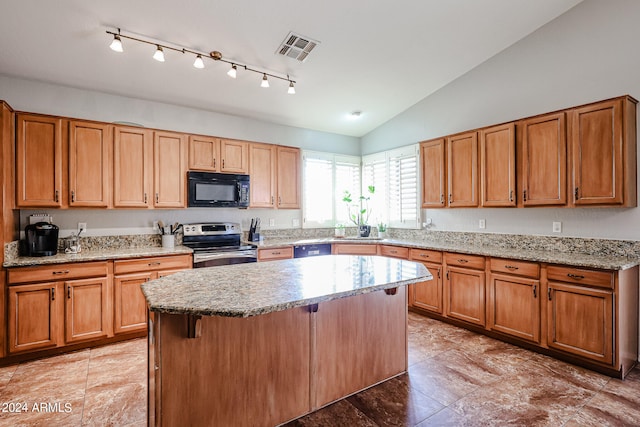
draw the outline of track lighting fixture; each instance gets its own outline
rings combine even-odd
[[[165,59],[163,50],[161,46],[157,44],[157,48],[154,54],[153,55],[153,59],[154,59],[160,62],[165,62]]]
[[[182,47],[178,47],[178,45],[168,42],[166,44],[157,40],[144,36],[132,33],[126,34],[122,34],[119,27],[116,32],[107,30],[106,33],[114,37],[109,47],[116,52],[123,52],[122,38],[150,45],[157,47],[152,57],[159,62],[165,62],[164,49],[175,51],[184,54],[191,54],[195,56],[193,66],[200,69],[204,68],[204,58],[206,57],[214,61],[224,62],[231,65],[231,68],[227,71],[227,75],[232,78],[236,78],[238,67],[251,72],[262,75],[261,87],[267,88],[270,86],[268,77],[270,77],[288,82],[289,84],[287,94],[295,94],[295,85],[296,81],[291,79],[288,74],[286,77],[254,68],[248,65],[226,59],[219,51],[212,51],[208,53]]]
[[[123,52],[123,46],[119,35],[115,33],[112,43],[110,44],[110,48],[114,51],[119,53]]]
[[[203,69],[204,67],[204,62],[201,55],[197,55],[197,56],[193,64],[194,67],[199,69]]]
[[[232,65],[228,72],[227,73],[228,76],[235,79],[237,75],[237,66],[234,64],[232,64]]]

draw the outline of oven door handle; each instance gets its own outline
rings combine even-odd
[[[215,259],[236,258],[257,258],[257,251],[253,250],[248,251],[234,252],[229,252],[209,254],[194,254],[194,263],[196,263]]]

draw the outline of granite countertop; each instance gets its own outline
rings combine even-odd
[[[280,238],[268,239],[258,244],[258,248],[268,248],[319,243],[346,243],[369,244],[381,244],[414,248],[453,252],[469,254],[548,263],[609,270],[624,270],[639,265],[639,258],[619,256],[594,255],[586,253],[525,249],[450,243],[445,242],[403,239],[388,239],[347,237],[345,238],[297,239],[288,239]]]
[[[422,264],[404,260],[375,256],[331,255],[320,257],[293,259],[260,263],[252,263],[187,270],[143,284],[142,289],[151,311],[173,314],[212,315],[231,317],[247,317],[319,303],[331,300],[410,284],[432,279],[431,275]]]
[[[95,250],[84,250],[77,254],[67,254],[60,250],[57,255],[42,257],[34,257],[22,256],[6,261],[3,265],[5,268],[66,263],[107,260],[117,259],[134,258],[153,256],[158,256],[190,254],[194,251],[184,246],[176,246],[172,249],[167,249],[160,247],[119,248]]]

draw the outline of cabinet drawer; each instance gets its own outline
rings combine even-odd
[[[143,258],[124,260],[116,260],[114,263],[114,274],[123,274],[135,272],[141,272],[163,270],[190,269],[192,266],[192,255],[179,255],[177,256],[170,256]]]
[[[58,281],[82,278],[106,276],[108,271],[107,262],[91,262],[85,263],[63,264],[17,268],[8,270],[8,281],[10,285],[12,284],[47,281]]]
[[[394,246],[386,245],[380,245],[380,255],[405,259],[409,259],[409,248],[403,247]]]
[[[485,261],[484,257],[464,254],[450,253],[445,253],[445,259],[447,266],[457,266],[475,269],[485,269]]]
[[[366,255],[377,255],[377,245],[373,244],[333,244],[333,253],[336,254]]]
[[[613,272],[607,271],[600,271],[583,269],[572,267],[548,266],[547,271],[548,281],[560,281],[570,283],[595,286],[613,289],[614,285],[614,277]]]
[[[289,246],[289,247],[274,248],[266,249],[258,249],[258,260],[267,260],[288,259],[293,258],[293,247]]]
[[[495,272],[499,272],[534,278],[539,278],[540,272],[540,267],[537,263],[504,259],[496,258],[492,258],[490,262],[491,270]]]
[[[413,260],[426,261],[438,263],[442,263],[442,252],[438,251],[419,249],[412,248],[410,251],[410,259]]]

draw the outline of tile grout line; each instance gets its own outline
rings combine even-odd
[[[84,425],[84,412],[86,405],[86,401],[88,382],[88,378],[90,370],[92,358],[93,349],[91,347],[89,350],[89,354],[87,366],[87,374],[85,379],[85,383],[83,396],[83,400],[82,411],[80,421],[80,426]]]

